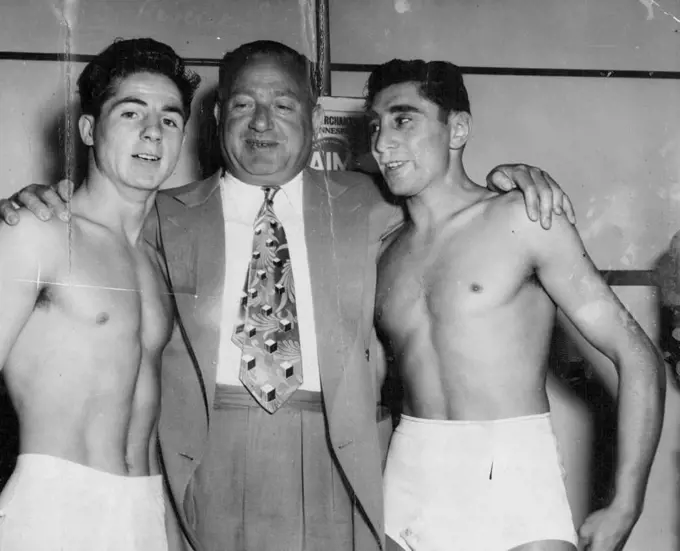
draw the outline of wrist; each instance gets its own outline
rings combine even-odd
[[[614,511],[623,518],[630,520],[631,525],[635,523],[642,513],[643,507],[643,499],[635,495],[628,493],[617,492],[608,508]]]

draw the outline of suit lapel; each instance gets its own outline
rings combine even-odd
[[[363,314],[365,272],[369,255],[367,218],[359,199],[338,200],[338,196],[346,189],[329,179],[306,175],[304,191],[305,225],[316,327],[319,367],[331,441],[344,472],[370,520],[378,540],[382,537],[381,465],[377,429],[374,424],[376,401],[363,343],[359,344],[358,337],[364,333]]]
[[[184,206],[176,205],[172,212],[161,223],[162,238],[172,285],[181,325],[184,331],[188,345],[198,367],[197,373],[205,401],[206,414],[209,418],[214,397],[222,311],[222,300],[224,280],[224,257],[225,251],[224,222],[221,197],[219,190],[219,173],[185,193],[173,196]]]
[[[213,404],[216,382],[216,371],[219,349],[222,314],[222,302],[225,272],[225,251],[224,220],[222,208],[221,194],[218,189],[210,198],[198,208],[199,212],[197,248],[197,293],[193,317],[201,320],[201,327],[192,337],[197,347],[197,357],[203,376],[209,406]]]
[[[317,342],[317,350],[321,382],[326,405],[333,403],[344,368],[343,356],[345,349],[343,341],[339,295],[340,279],[334,254],[333,220],[331,214],[331,199],[326,189],[319,185],[308,172],[304,172],[303,193],[305,236],[307,246]]]

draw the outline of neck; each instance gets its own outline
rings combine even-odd
[[[303,171],[302,170],[296,173],[292,176],[286,176],[285,178],[268,180],[257,178],[249,177],[249,175],[236,173],[226,168],[222,172],[223,176],[229,175],[236,180],[242,183],[250,186],[265,189],[263,188],[281,187],[293,181],[300,176]]]
[[[157,190],[149,191],[130,188],[122,189],[100,176],[90,174],[83,184],[74,195],[71,205],[73,213],[81,216],[103,226],[124,238],[132,245],[137,245],[141,235],[146,217],[152,208],[156,196]]]
[[[491,194],[487,189],[473,182],[466,173],[462,165],[457,164],[449,168],[445,176],[428,184],[421,192],[407,198],[405,203],[412,223],[418,231],[425,231],[434,230],[444,221],[461,211]]]

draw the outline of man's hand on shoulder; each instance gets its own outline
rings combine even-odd
[[[567,218],[572,224],[576,223],[574,208],[568,196],[548,173],[539,168],[524,164],[506,164],[497,166],[490,171],[486,179],[489,189],[498,192],[505,192],[516,189],[522,192],[524,198],[526,213],[531,221],[537,221],[540,216],[541,225],[545,230],[551,227],[553,213],[558,215],[565,213]]]
[[[48,186],[32,184],[19,191],[7,199],[0,200],[0,221],[10,225],[17,225],[20,220],[19,210],[22,206],[32,213],[41,220],[46,221],[57,215],[61,220],[66,221],[70,220],[69,202],[74,190],[74,183],[68,180],[63,180],[54,186]]]
[[[534,222],[527,216],[525,198],[519,190],[512,190],[508,193],[499,196],[495,199],[496,207],[502,215],[507,217],[511,228],[514,234],[521,239],[525,250],[533,256],[560,254],[580,255],[584,252],[583,244],[576,228],[563,210],[560,214],[553,213],[550,224],[549,231],[545,231],[545,227]]]

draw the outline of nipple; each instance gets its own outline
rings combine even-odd
[[[110,317],[109,313],[103,312],[99,314],[98,314],[96,318],[96,321],[97,325],[102,325],[109,321]]]

